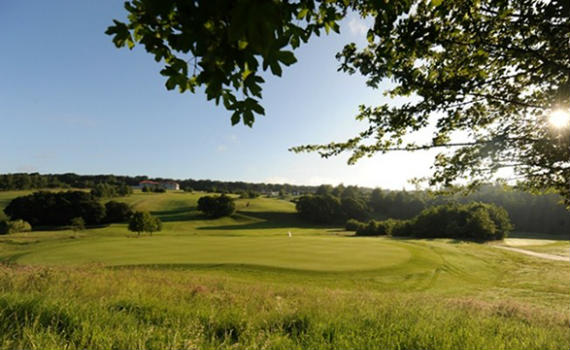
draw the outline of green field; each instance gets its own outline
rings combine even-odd
[[[354,237],[340,228],[309,225],[297,218],[293,204],[283,200],[264,198],[236,200],[238,212],[230,218],[209,220],[196,211],[196,201],[203,193],[170,192],[161,194],[139,193],[120,199],[161,217],[164,223],[163,232],[137,237],[120,224],[80,231],[41,231],[0,236],[0,327],[0,348],[114,348],[118,349],[175,348],[293,349],[298,348],[339,349],[568,349],[570,342],[570,266],[564,262],[545,260],[495,248],[491,245],[447,240],[428,240]],[[536,251],[564,253],[570,243],[566,240],[519,236],[506,244]],[[16,196],[24,192],[0,192],[0,209]]]

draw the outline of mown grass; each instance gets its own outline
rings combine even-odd
[[[569,304],[570,266],[562,262],[544,260],[494,248],[490,245],[444,240],[423,240],[350,237],[337,228],[308,226],[295,217],[292,203],[271,199],[238,200],[238,213],[230,218],[209,221],[194,209],[201,194],[174,193],[158,194],[137,193],[123,199],[139,209],[150,210],[165,221],[164,231],[152,237],[134,238],[122,224],[75,233],[70,231],[39,231],[0,237],[0,319],[0,349],[213,349],[217,348],[252,349],[567,349],[570,344]]]

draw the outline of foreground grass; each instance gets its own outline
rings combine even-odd
[[[152,237],[135,238],[123,224],[77,232],[67,231],[44,231],[0,236],[0,334],[0,349],[213,349],[217,348],[250,349],[566,349],[570,346],[569,285],[570,266],[564,262],[548,261],[494,248],[490,245],[451,241],[349,237],[337,228],[309,226],[297,219],[292,203],[266,198],[238,201],[238,213],[230,218],[209,221],[196,211],[196,201],[202,194],[173,193],[157,194],[138,193],[123,199],[138,209],[150,210],[164,221],[164,231]],[[557,249],[568,246],[568,240],[549,241],[547,237],[524,236],[510,242],[535,249]]]
[[[412,293],[336,288],[297,284],[284,285],[246,280],[233,276],[183,270],[138,268],[115,269],[111,270],[96,266],[85,266],[80,268],[4,267],[0,269],[0,348],[53,349],[58,348],[81,349],[138,349],[161,348],[192,349],[207,348],[258,349],[345,349],[349,348],[416,349],[567,349],[570,342],[567,313],[513,301],[484,301],[468,296],[443,298],[424,292]]]

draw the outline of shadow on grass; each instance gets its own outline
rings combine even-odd
[[[358,235],[355,233],[346,235],[346,237],[355,238],[373,238],[371,237],[380,238],[386,238],[401,241],[425,241],[429,242],[439,240],[448,240],[448,244],[473,243],[478,243],[499,242],[503,241],[484,240],[480,240],[469,238],[461,238],[439,237],[432,237],[410,236],[399,236],[377,235]]]
[[[310,229],[329,228],[334,226],[328,226],[311,224],[304,221],[299,218],[296,213],[270,212],[254,212],[240,211],[238,214],[233,216],[233,219],[245,221],[244,219],[248,219],[259,220],[259,221],[241,224],[199,227],[198,229],[205,230],[251,230],[264,229],[287,228],[293,227]]]
[[[251,273],[282,274],[307,275],[315,276],[319,275],[324,276],[336,276],[343,275],[354,276],[355,273],[362,274],[370,274],[375,275],[380,271],[386,270],[384,268],[345,270],[320,270],[297,268],[255,264],[231,263],[183,263],[181,264],[145,264],[123,265],[107,266],[106,268],[112,270],[135,269],[168,270],[173,271],[178,270],[185,271],[189,270],[206,271],[240,272]]]
[[[515,232],[513,232],[509,234],[507,238],[528,239],[542,239],[547,240],[566,241],[570,240],[570,233],[557,235],[552,234],[540,233]]]
[[[157,216],[164,222],[185,221],[200,220],[204,220],[209,219],[194,207],[187,206],[189,207],[183,207],[172,210],[156,211],[151,211],[150,214]]]

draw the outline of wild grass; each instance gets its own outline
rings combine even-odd
[[[186,271],[142,268],[108,269],[98,266],[56,268],[11,266],[0,269],[0,348],[52,349],[56,348],[125,349],[173,348],[188,349],[234,348],[239,349],[304,349],[308,348],[331,349],[362,348],[377,349],[567,349],[569,342],[569,322],[567,314],[514,301],[483,301],[467,297],[443,298],[425,293],[386,292],[328,287],[277,284],[246,281],[228,275],[224,277]]]

